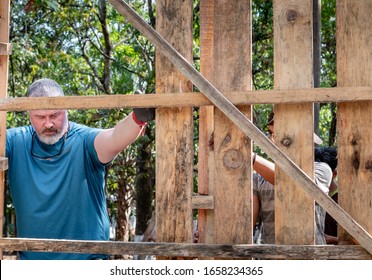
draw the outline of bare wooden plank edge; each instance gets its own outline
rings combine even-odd
[[[195,209],[214,209],[214,198],[213,196],[201,195],[196,195],[192,196],[192,208]]]
[[[11,43],[0,42],[0,55],[11,55],[12,53],[12,47]]]
[[[214,105],[209,99],[201,93],[193,92],[195,93],[172,93],[166,94],[126,95],[122,94],[112,95],[86,96],[44,97],[32,97],[4,98],[0,99],[0,111],[25,111],[39,109],[96,109],[148,107],[160,108],[169,107],[196,107]],[[351,102],[372,100],[372,87],[339,87],[337,88],[322,88],[302,89],[280,90],[266,90],[243,92],[229,92],[224,94],[229,101],[236,106],[241,105],[264,104],[300,103],[311,102]]]
[[[372,257],[365,249],[358,245],[319,246],[309,245],[260,245],[238,244],[212,244],[188,243],[131,242],[111,241],[88,241],[66,240],[44,239],[1,238],[0,241],[0,248],[7,252],[18,251],[60,252],[79,253],[95,253],[116,255],[114,254],[125,254],[134,255],[139,254],[143,255],[168,256],[205,257],[240,258],[279,259],[321,259],[370,260]]]
[[[8,169],[8,158],[4,157],[0,157],[0,171],[4,171]]]
[[[126,3],[120,0],[108,0],[112,5],[120,13],[138,30],[161,52],[177,67],[179,71],[187,77],[200,91],[204,93],[213,104],[219,109],[236,125],[262,149],[265,153],[269,155],[280,168],[285,171],[287,175],[291,176],[300,188],[301,187],[310,195],[345,229],[370,253],[372,253],[372,236],[362,227],[343,209],[329,197],[319,189],[313,180],[304,172],[282,151],[271,141],[236,107],[204,77],[161,36],[148,24]]]

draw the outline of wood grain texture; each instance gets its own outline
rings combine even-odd
[[[301,88],[312,87],[313,64],[312,45],[312,0],[291,0],[289,1],[274,1],[274,84],[276,89]],[[275,243],[280,244],[314,244],[314,199],[302,189],[298,187],[291,177],[282,169],[276,168],[275,195]],[[286,104],[274,106],[275,116],[275,143],[306,173],[313,177],[313,103],[303,104]]]
[[[156,224],[157,240],[163,242],[192,242],[193,238],[192,230],[193,226],[191,200],[193,188],[193,119],[192,108],[170,108],[158,109],[156,115],[156,150],[157,154],[156,165]],[[192,44],[193,40],[192,25],[192,0],[172,2],[161,0],[157,2],[157,30],[186,58],[192,62]],[[172,92],[184,93],[192,91],[192,85],[162,53],[156,52],[156,95]]]
[[[161,108],[184,107],[196,107],[207,106],[213,110],[213,103],[202,93],[177,93],[173,92],[159,95],[153,94],[136,95],[130,94],[124,94],[93,96],[75,96],[53,97],[29,97],[7,98],[0,98],[0,111],[24,111],[42,109],[104,109],[150,107]],[[354,103],[358,101],[372,101],[372,87],[357,87],[316,88],[306,89],[303,88],[279,90],[281,89],[250,91],[224,91],[224,95],[230,102],[236,106],[240,105],[263,104],[298,104],[310,102],[347,102]],[[208,142],[212,133],[208,131]],[[208,130],[213,125],[209,123]]]
[[[214,196],[215,200],[214,219],[215,232],[214,237],[214,243],[252,243],[252,207],[251,203],[252,189],[251,155],[252,147],[251,140],[220,110],[216,108],[214,115],[214,134],[213,143],[215,167],[214,176]],[[220,91],[233,90],[251,90],[251,82],[251,1],[238,0],[236,1],[215,1],[212,74],[212,82]],[[238,109],[251,119],[251,106],[244,106]]]
[[[367,102],[339,103],[337,112],[338,128],[338,143],[339,163],[338,167],[339,185],[339,204],[367,231],[372,235],[372,189],[371,185],[372,179],[372,132],[371,128],[372,118],[372,101]],[[372,1],[361,1],[339,0],[336,7],[337,17],[337,73],[339,86],[372,86],[372,28]],[[341,227],[339,233],[341,243],[358,243]]]
[[[164,255],[171,256],[179,256],[205,258],[215,257],[224,258],[236,258],[279,259],[296,260],[294,259],[324,260],[329,259],[344,260],[371,260],[372,256],[364,249],[360,246],[322,246],[300,245],[266,245],[228,244],[210,244],[176,243],[145,242],[141,243],[135,242],[103,241],[52,240],[50,239],[29,239],[5,238],[0,240],[0,248],[6,251],[74,252],[103,254],[122,255],[137,255],[139,254],[160,256]]]
[[[12,53],[12,45],[9,43],[0,42],[0,55],[11,55]]]
[[[199,111],[199,131],[198,154],[198,193],[204,195],[214,195],[214,178],[215,164],[213,147],[214,117],[214,106],[200,106]],[[215,0],[200,0],[200,72],[208,79],[212,79],[214,34],[214,26],[215,18],[214,14],[215,8]],[[206,209],[198,209],[198,225],[199,243],[212,243],[214,239],[214,211]]]
[[[6,98],[7,96],[8,79],[9,49],[9,26],[10,4],[10,0],[0,0],[0,42],[1,42],[7,46],[5,53],[0,53],[0,98]],[[6,128],[6,112],[0,112],[0,157],[4,157],[5,155]],[[4,213],[4,171],[0,171],[0,220],[3,221]],[[1,223],[0,226],[1,238],[3,233],[3,223]],[[0,259],[2,259],[2,251],[0,251]],[[4,160],[1,162],[4,163]]]

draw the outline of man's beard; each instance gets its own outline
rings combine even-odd
[[[40,135],[38,133],[38,139],[39,137],[40,141],[48,145],[52,145],[58,142],[67,131],[66,130],[68,122],[66,121],[61,130],[59,132],[57,128],[44,129]],[[46,132],[55,132],[56,134],[52,136],[48,136],[43,134]]]

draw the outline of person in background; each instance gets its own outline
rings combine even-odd
[[[16,215],[17,236],[24,238],[57,239],[90,240],[109,240],[110,227],[106,204],[105,191],[105,167],[123,150],[136,140],[148,122],[155,118],[155,109],[138,108],[110,129],[103,129],[91,128],[68,120],[68,110],[33,110],[29,112],[31,125],[21,127],[9,128],[6,134],[6,154],[9,163],[8,174],[10,189]],[[25,251],[19,253],[19,259],[108,259],[107,255]],[[44,78],[36,81],[28,87],[27,97],[47,97],[64,96],[64,92],[58,83],[52,80]]]
[[[335,180],[337,175],[337,171],[338,159],[337,149],[332,147],[316,147],[314,155],[315,159],[314,167],[315,181],[319,188],[325,193],[329,195],[330,188],[337,188],[337,184]],[[317,203],[315,203],[315,207],[316,223],[317,231],[324,234],[316,234],[316,244],[333,244],[337,243],[337,235],[327,234],[325,227],[326,217],[326,211]]]
[[[275,244],[275,164],[253,153],[253,167],[255,171],[253,175],[253,216],[254,236],[255,243],[271,244]],[[328,147],[326,148],[315,147],[315,152],[314,173],[315,181],[322,190],[327,193],[332,182],[334,183],[335,175],[337,172],[334,166],[335,165],[337,169],[337,149]],[[315,206],[315,219],[316,223],[315,232],[315,244],[326,244],[326,238],[332,239],[332,236],[326,236],[324,232],[325,214],[324,210],[317,204]],[[268,119],[268,127],[270,140],[274,141],[274,112],[270,112]],[[314,142],[318,145],[322,144],[322,140],[314,133]]]

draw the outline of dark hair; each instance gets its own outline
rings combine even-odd
[[[315,162],[324,162],[328,164],[333,171],[337,168],[338,160],[337,149],[333,147],[316,147],[315,150]]]

